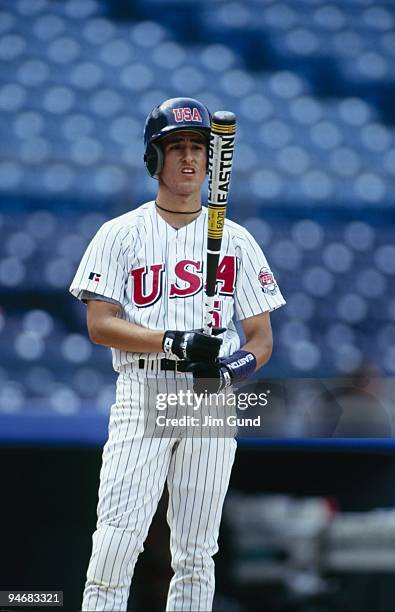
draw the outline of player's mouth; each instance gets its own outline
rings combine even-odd
[[[190,166],[186,166],[181,168],[181,173],[184,175],[193,175],[196,173],[194,168]]]

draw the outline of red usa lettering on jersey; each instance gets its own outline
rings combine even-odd
[[[236,279],[236,267],[235,256],[225,255],[222,259],[218,267],[217,272],[216,278],[219,285],[219,295],[232,295],[234,294]]]
[[[187,285],[183,288],[179,287],[177,282],[171,284],[169,295],[170,298],[191,296],[195,295],[202,289],[203,281],[201,273],[202,271],[202,262],[200,261],[186,260],[178,261],[175,267],[175,276]]]
[[[136,306],[141,307],[153,306],[162,296],[163,290],[163,277],[165,270],[165,263],[160,263],[129,270],[133,280],[132,287],[132,299]],[[203,279],[202,277],[203,265],[202,261],[186,260],[177,261],[174,271],[177,281],[170,284],[169,293],[169,298],[183,298],[195,295],[201,291],[203,287]],[[217,270],[217,280],[219,284],[219,295],[234,295],[236,276],[236,264],[234,256],[227,255],[223,257]]]
[[[165,268],[164,263],[154,265],[142,267],[129,271],[133,279],[133,299],[137,307],[145,307],[153,305],[161,297],[163,288],[163,275]]]
[[[173,109],[174,118],[177,123],[184,122],[198,122],[202,123],[202,119],[200,114],[197,108],[195,107],[192,109],[188,107],[177,108]]]

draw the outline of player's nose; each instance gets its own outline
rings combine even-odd
[[[191,145],[187,143],[186,143],[182,150],[182,161],[187,162],[189,162],[193,160],[193,150]]]

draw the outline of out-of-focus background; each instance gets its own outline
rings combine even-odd
[[[170,96],[193,96],[214,110],[227,109],[237,113],[238,129],[229,216],[249,229],[265,251],[288,305],[272,315],[276,350],[264,373],[278,391],[261,440],[242,439],[226,511],[218,564],[217,610],[395,610],[393,540],[395,536],[393,460],[395,345],[395,5],[392,0],[201,0],[0,0],[0,417],[2,525],[13,525],[4,535],[8,561],[1,574],[1,588],[65,588],[67,610],[78,609],[94,523],[98,471],[115,381],[108,350],[91,345],[86,332],[84,307],[68,294],[68,286],[87,243],[103,222],[154,197],[156,185],[143,168],[143,124],[152,107]],[[133,610],[161,609],[169,575],[166,535],[159,520],[137,573]]]

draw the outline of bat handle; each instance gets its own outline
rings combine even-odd
[[[213,320],[213,316],[215,296],[206,296],[205,308],[204,310],[205,316],[203,326],[203,332],[207,335],[212,335]]]

